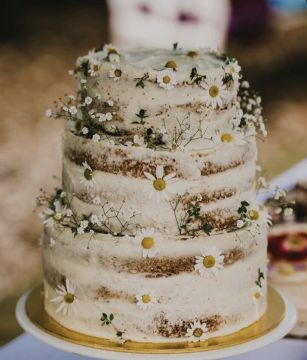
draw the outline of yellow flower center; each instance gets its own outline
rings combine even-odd
[[[154,180],[153,185],[155,189],[155,190],[160,191],[164,190],[166,188],[166,184],[165,180],[161,178],[156,178],[158,179]]]
[[[73,302],[75,298],[74,294],[68,293],[67,292],[64,296],[64,301],[69,304],[73,303]]]
[[[117,69],[114,71],[114,75],[117,77],[121,77],[122,73],[123,72],[119,69]]]
[[[249,215],[250,219],[255,221],[259,219],[260,216],[259,211],[258,211],[254,209],[253,209],[249,211]]]
[[[170,76],[166,75],[164,75],[163,78],[163,83],[166,84],[170,83],[171,80]]]
[[[146,304],[151,302],[151,296],[149,294],[145,294],[143,295],[142,296],[142,302]]]
[[[84,171],[84,176],[86,180],[91,181],[93,176],[93,172],[88,168],[87,167]]]
[[[53,219],[58,222],[60,222],[63,218],[63,214],[59,212],[57,212],[53,214]]]
[[[205,268],[211,268],[215,265],[216,261],[214,257],[215,256],[210,255],[203,257],[203,264]]]
[[[154,238],[152,237],[144,237],[141,243],[142,247],[145,249],[151,249],[154,245]]]
[[[194,328],[193,335],[195,337],[200,338],[203,334],[203,330],[200,328],[196,328],[195,330]]]
[[[209,90],[209,95],[214,98],[215,97],[219,95],[219,89],[216,85],[212,85]]]
[[[188,56],[192,58],[196,57],[198,54],[196,51],[188,51],[187,53],[187,57]]]
[[[93,66],[93,70],[96,72],[99,71],[99,65],[98,64],[94,64]]]
[[[177,64],[176,61],[172,60],[170,60],[166,62],[165,66],[166,68],[170,68],[174,70],[177,68]]]
[[[255,292],[254,296],[256,300],[259,300],[261,297],[261,293],[257,291],[258,292]]]
[[[235,71],[235,68],[232,66],[229,67],[229,71],[232,75]]]
[[[108,55],[113,54],[118,54],[117,50],[114,48],[110,48],[108,51]]]
[[[233,140],[233,136],[232,135],[228,133],[225,133],[221,135],[221,141],[224,142],[228,142],[228,143],[232,141]]]

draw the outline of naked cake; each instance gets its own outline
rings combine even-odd
[[[264,208],[255,201],[256,153],[255,135],[266,136],[260,99],[242,78],[241,69],[236,59],[205,49],[182,49],[175,43],[172,49],[135,49],[123,52],[111,45],[102,46],[77,59],[76,68],[70,72],[78,82],[78,96],[69,95],[59,100],[55,109],[45,111],[48,117],[65,118],[66,126],[63,136],[63,184],[51,196],[44,193],[39,198],[40,205],[47,204],[41,214],[45,227],[42,242],[45,295],[45,309],[48,315],[66,328],[85,334],[122,342],[128,341],[161,343],[197,341],[233,333],[257,321],[266,311],[267,224],[271,221]]]

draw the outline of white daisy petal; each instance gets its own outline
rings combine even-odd
[[[161,165],[157,165],[156,170],[156,177],[159,178],[163,178],[164,174],[164,167]]]
[[[168,182],[174,178],[175,178],[176,174],[174,171],[173,173],[171,173],[165,176],[164,179],[164,180],[168,181]]]
[[[150,180],[154,181],[155,179],[155,177],[151,174],[147,172],[144,172],[144,174],[146,177],[147,178]]]

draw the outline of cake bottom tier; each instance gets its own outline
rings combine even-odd
[[[258,320],[266,311],[266,284],[267,242],[265,229],[259,228],[257,233],[244,229],[234,232],[208,236],[189,238],[162,236],[155,252],[140,247],[134,237],[115,237],[105,234],[96,234],[93,238],[88,234],[74,236],[69,229],[46,230],[43,236],[43,260],[45,295],[45,309],[49,315],[66,328],[89,335],[119,341],[131,340],[141,342],[175,342],[196,341],[229,334],[248,326]]]

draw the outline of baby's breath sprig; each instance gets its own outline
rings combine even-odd
[[[258,133],[264,137],[268,135],[265,127],[265,123],[264,119],[262,115],[262,110],[263,110],[261,98],[258,94],[250,89],[250,84],[246,81],[241,81],[238,92],[238,99],[240,107],[242,111],[242,116],[238,125],[243,131],[248,132],[251,127],[255,128]]]
[[[112,119],[115,114],[113,101],[109,100],[102,103],[100,95],[93,96],[89,96],[87,91],[86,80],[81,80],[79,90],[76,98],[72,95],[67,95],[65,99],[60,98],[58,101],[55,101],[55,111],[48,109],[46,112],[46,116],[55,118],[56,119],[62,118],[66,120],[67,128],[71,130],[74,133],[80,136],[91,139],[97,142],[103,139],[112,142],[109,135],[114,135],[116,127],[112,125],[108,126],[108,122]]]
[[[284,214],[282,215],[288,216],[292,215],[293,211],[293,207],[295,206],[295,201],[293,200],[289,201],[287,198],[287,192],[283,189],[279,187],[276,187],[274,191],[274,195],[266,202],[266,204],[275,214],[279,215]]]
[[[138,215],[137,211],[130,209],[124,209],[125,202],[123,201],[120,207],[117,210],[111,203],[107,202],[100,205],[101,211],[100,215],[98,217],[98,221],[99,221],[98,225],[107,232],[115,236],[123,236],[131,224],[131,220]],[[115,225],[117,230],[116,232],[114,229]]]
[[[149,77],[149,75],[146,71],[143,76],[139,78],[135,78],[136,82],[136,87],[139,87],[144,88],[145,86],[145,82]]]
[[[196,141],[202,139],[210,140],[212,139],[206,136],[207,128],[204,130],[202,125],[204,120],[204,117],[198,121],[198,126],[195,128],[193,123],[193,128],[191,121],[190,116],[186,116],[185,118],[181,119],[176,119],[177,123],[174,127],[173,133],[169,134],[167,132],[167,127],[164,119],[163,124],[165,132],[168,136],[168,143],[170,149],[174,150],[178,148],[184,150],[186,146],[190,144],[191,142]],[[206,118],[206,113],[205,116]]]

